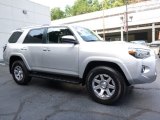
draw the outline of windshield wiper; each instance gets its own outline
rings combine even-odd
[[[95,42],[100,41],[102,40],[87,40],[87,42]]]

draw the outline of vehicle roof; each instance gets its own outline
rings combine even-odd
[[[72,26],[70,25],[63,24],[61,25],[50,25],[44,24],[46,25],[40,25],[30,26],[19,28],[18,28],[14,31],[18,31],[29,30],[39,28],[51,27],[55,27],[66,26]]]

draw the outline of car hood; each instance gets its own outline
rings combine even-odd
[[[96,42],[87,42],[87,43],[90,47],[88,48],[92,49],[101,50],[99,51],[104,50],[114,50],[112,51],[116,50],[114,51],[121,50],[125,50],[129,48],[138,48],[147,49],[151,49],[148,47],[143,45],[137,44],[127,42],[119,41],[107,42],[99,41],[101,42],[98,41]]]
[[[136,44],[125,42],[118,41],[108,42],[99,41],[95,42],[88,42],[83,46],[81,50],[84,51],[86,52],[84,53],[87,53],[98,56],[107,56],[105,55],[112,57],[112,56],[117,57],[125,55],[128,55],[128,49],[131,48],[131,49],[134,48],[149,49],[151,49],[146,46],[137,44]]]

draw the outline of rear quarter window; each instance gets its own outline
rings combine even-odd
[[[18,31],[13,33],[12,34],[9,39],[8,42],[11,43],[16,43],[22,34],[22,32]]]

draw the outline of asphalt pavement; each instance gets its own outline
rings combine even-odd
[[[0,63],[0,120],[160,120],[160,62],[160,58],[157,61],[157,72],[158,74],[157,79],[155,82],[148,84],[136,85],[129,89],[129,91],[125,97],[119,102],[112,106],[102,105],[95,102],[91,100],[88,96],[86,91],[85,86],[69,84],[64,83],[60,83],[44,79],[33,78],[31,82],[28,86],[21,86],[16,84],[13,80],[11,75],[9,74],[8,67],[4,66],[3,63]]]

